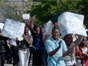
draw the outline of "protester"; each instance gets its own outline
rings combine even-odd
[[[84,66],[88,66],[88,49],[87,45],[88,47],[88,43],[85,36],[79,46],[78,45],[75,49],[75,54],[77,61],[78,64]]]
[[[59,32],[58,28],[53,28],[52,33],[52,37],[46,41],[45,46],[46,49],[48,54],[48,61],[47,59],[48,63],[48,66],[66,66],[64,61],[62,57],[65,51],[67,51],[67,48],[65,42],[61,39],[59,37],[60,32]]]
[[[52,35],[50,34],[45,33],[43,37],[43,42],[45,43],[47,39]],[[56,23],[53,23],[53,27],[51,28],[58,28],[59,30],[59,26],[58,22],[54,22]],[[45,26],[45,28],[46,28],[46,27]]]
[[[29,19],[27,26],[28,26],[30,30],[35,30],[37,26],[34,24],[36,18],[35,14],[32,18],[33,19]]]
[[[45,43],[52,35],[51,33],[46,33],[45,31],[47,30],[44,30],[43,37],[43,41],[44,45]],[[48,55],[46,49],[44,47],[44,65],[47,66],[47,59]],[[59,26],[58,22],[54,22],[52,27],[50,28],[58,28],[59,30]],[[45,28],[47,28],[46,26]],[[52,32],[52,31],[51,30],[51,32]]]
[[[9,64],[12,63],[12,56],[11,52],[10,43],[9,44],[10,40],[11,39],[7,40],[7,45],[5,47],[6,50],[5,55],[5,63]]]
[[[0,31],[0,66],[4,66],[5,59],[5,55],[6,49],[5,51],[5,46],[7,43],[8,38],[3,36],[1,33],[1,28]]]
[[[13,66],[17,66],[19,61],[18,56],[18,48],[16,43],[16,39],[11,39],[10,42],[11,51],[12,55],[13,62]]]
[[[77,47],[78,43],[79,45],[82,39],[82,36],[80,35],[77,36],[78,37],[77,40],[75,35],[71,34],[66,34],[68,35],[64,36],[64,41],[66,42],[67,46],[70,51],[67,55],[62,58],[66,61],[65,62],[66,66],[75,66],[76,64],[76,59],[74,55],[74,50],[76,45]]]
[[[29,19],[27,26],[30,30],[32,35],[32,36],[36,33],[36,29],[37,27],[34,23],[36,18],[35,14],[32,18],[33,19]],[[36,48],[32,45],[28,48],[30,48],[30,55],[29,60],[29,64],[30,66],[30,62],[32,58],[34,50],[36,50],[33,48]]]
[[[29,28],[27,26],[25,29],[25,32],[23,36],[23,40],[22,41],[18,41],[18,38],[17,41],[18,49],[19,61],[20,66],[28,66],[29,56],[30,56],[29,45],[33,44],[32,43],[32,39],[33,40],[31,35],[29,35]]]
[[[33,53],[33,64],[31,65],[35,66],[39,66],[43,65],[43,48],[44,50],[43,38],[42,34],[40,30],[40,27],[37,27],[36,29],[36,33],[33,34],[33,46],[35,47],[35,51]]]

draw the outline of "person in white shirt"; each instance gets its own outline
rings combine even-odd
[[[10,42],[11,51],[13,60],[13,66],[17,66],[18,64],[19,59],[18,58],[18,50],[17,46],[16,41],[15,39],[11,39]]]

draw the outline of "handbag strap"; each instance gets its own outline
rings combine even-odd
[[[62,41],[60,40],[58,44],[61,44]]]

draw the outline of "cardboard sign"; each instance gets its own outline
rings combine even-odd
[[[71,33],[75,34],[79,34],[85,36],[87,36],[85,28],[83,25],[84,17],[85,16],[81,15],[69,12],[65,12],[58,17],[58,22],[60,25],[59,24],[60,28],[60,31],[62,36],[64,36]]]
[[[30,18],[30,14],[23,14],[22,17],[24,20],[29,20]]]
[[[22,36],[24,33],[25,24],[18,21],[17,21],[10,19],[6,19],[5,22],[5,24],[2,31],[2,35],[8,37],[12,39],[16,39],[18,37],[19,40],[22,40],[24,38]]]
[[[0,23],[0,28],[2,31],[4,24],[4,23]]]
[[[53,25],[51,21],[49,21],[45,24],[44,25],[44,33],[47,34],[51,34],[52,32]]]

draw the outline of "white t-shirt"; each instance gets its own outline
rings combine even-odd
[[[16,46],[17,46],[16,41],[16,40],[11,39],[10,42],[11,45]]]
[[[83,53],[86,54],[87,54],[87,47],[83,47],[82,50]]]
[[[31,36],[31,32],[30,29],[28,33],[29,35],[30,36]]]

